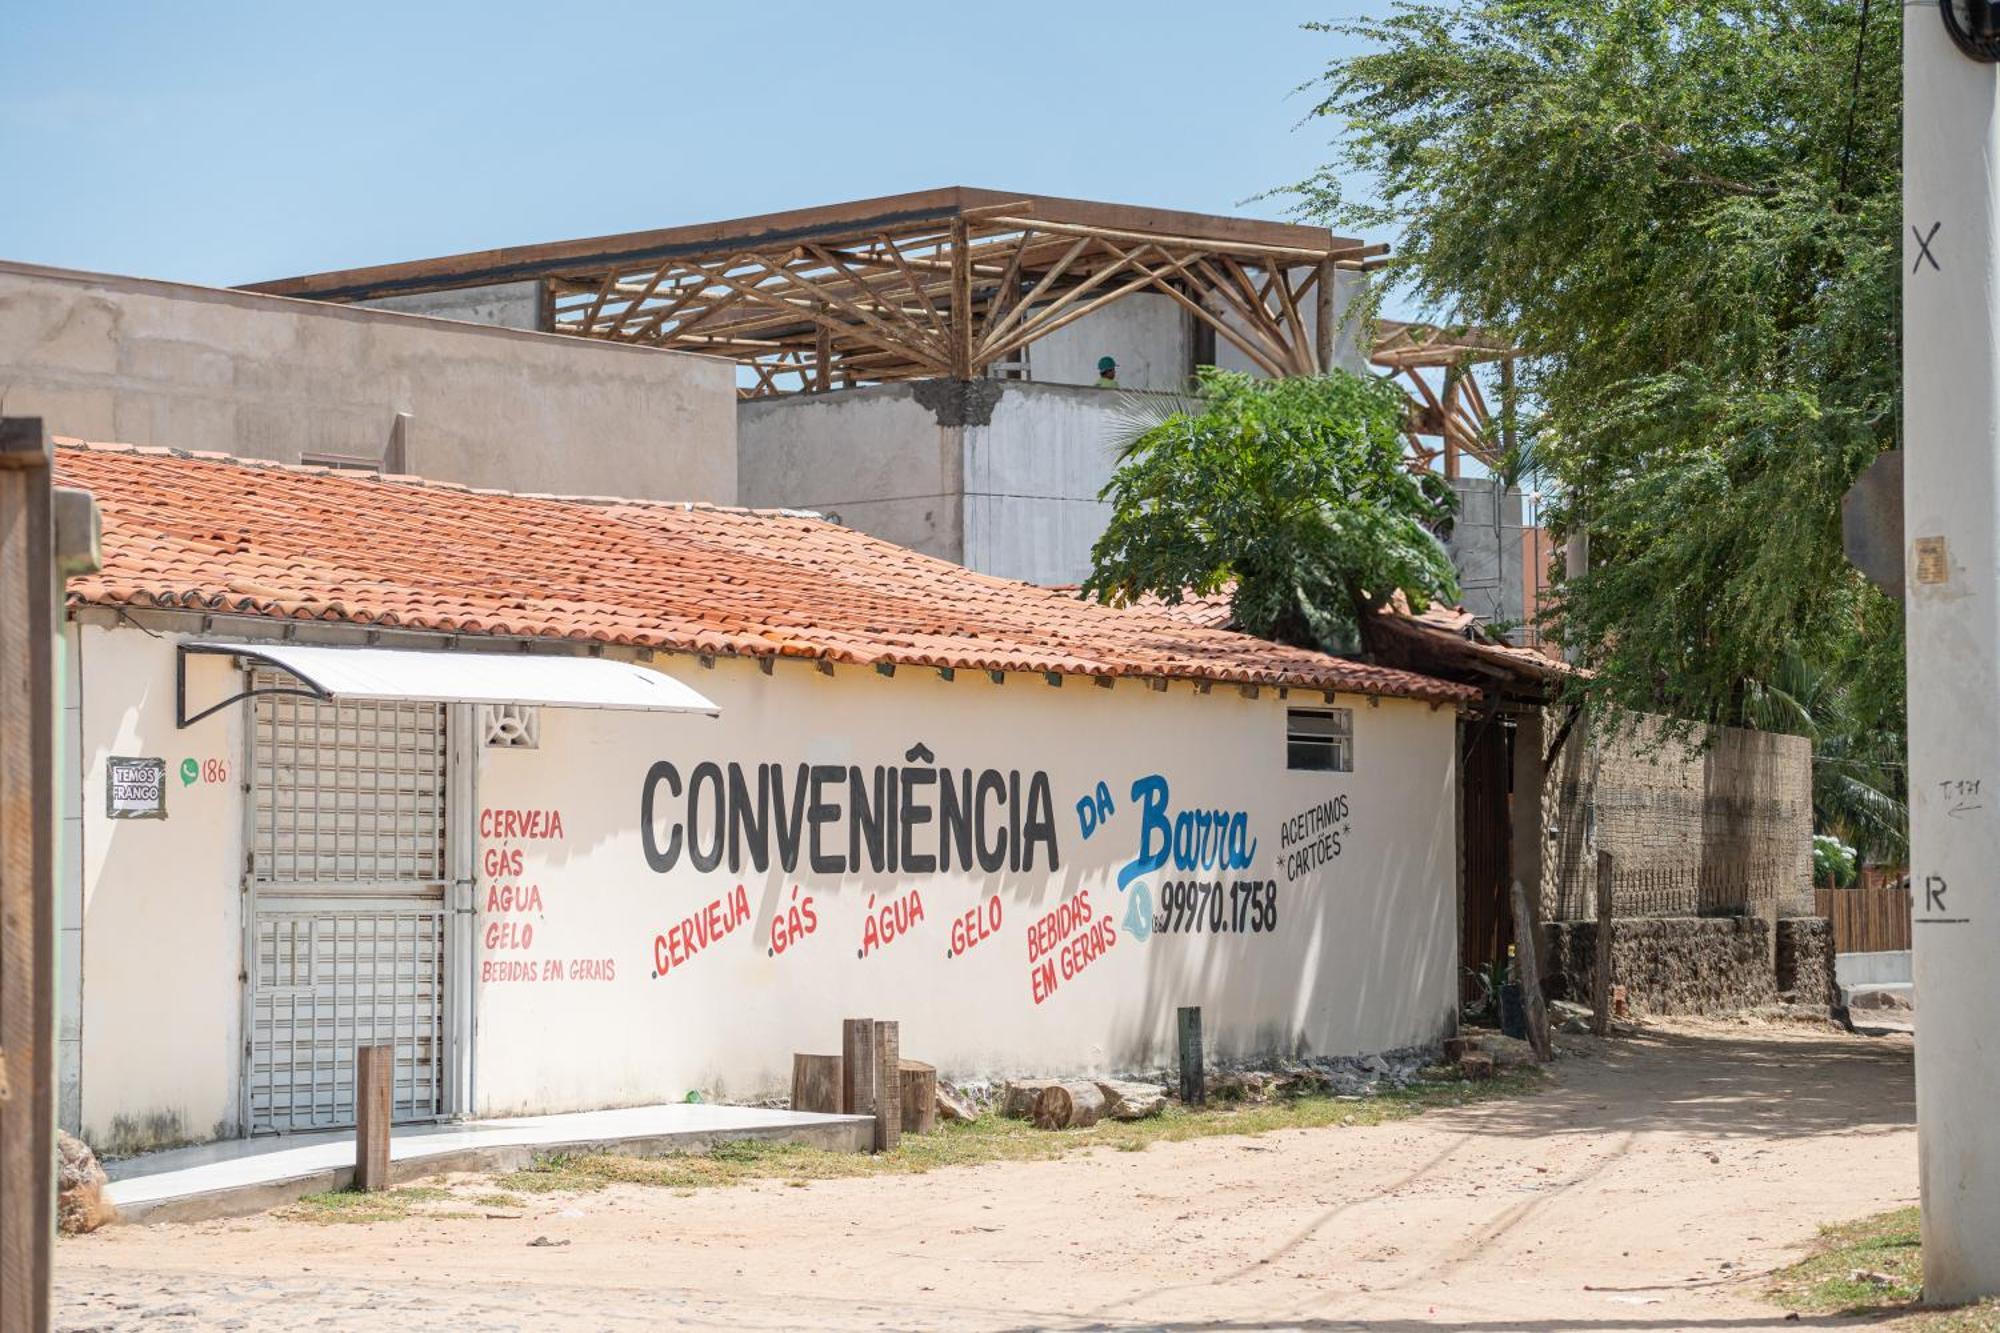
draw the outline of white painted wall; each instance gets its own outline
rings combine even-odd
[[[81,1121],[84,1139],[103,1149],[130,1151],[235,1134],[241,1043],[241,882],[243,708],[229,708],[181,732],[174,725],[174,640],[133,629],[80,626],[83,872]],[[165,820],[106,819],[106,761],[111,755],[162,757],[168,773]],[[240,675],[221,657],[189,661],[189,696],[213,702],[240,688]],[[187,758],[226,762],[224,780],[182,784],[178,769]]]
[[[734,365],[693,355],[241,292],[0,263],[0,394],[10,415],[40,415],[55,434],[298,463],[306,453],[381,457],[398,412],[412,415],[407,441],[408,470],[436,479],[513,490],[732,503],[736,497]]]
[[[772,677],[730,659],[707,671],[677,657],[665,666],[719,703],[721,719],[543,710],[539,750],[480,750],[466,830],[476,830],[473,1113],[511,1113],[783,1091],[793,1050],[836,1050],[842,1015],[900,1019],[905,1051],[956,1076],[1143,1068],[1170,1063],[1174,1008],[1200,1003],[1213,1046],[1226,1055],[1278,1049],[1352,1054],[1431,1040],[1448,1030],[1455,991],[1452,710],[1353,698],[1357,761],[1352,775],[1294,773],[1285,769],[1284,702],[1121,683],[1112,689],[1017,675],[996,686],[981,672],[896,674],[781,664]],[[121,1151],[236,1134],[241,1056],[242,705],[178,732],[173,728],[173,636],[88,624],[80,627],[83,875],[81,1125],[91,1143]],[[1024,806],[1036,772],[1046,773],[1060,869],[814,874],[810,866],[697,870],[687,849],[665,874],[649,868],[639,825],[641,794],[653,763],[673,762],[685,789],[702,762],[783,765],[788,798],[796,763],[930,768],[904,758],[921,741],[944,770],[1021,772]],[[1140,848],[1133,781],[1153,773],[1168,780],[1170,809],[1241,809],[1256,852],[1244,868],[1144,874],[1121,894],[1116,875]],[[1132,904],[1143,886],[1157,912],[1166,880],[1274,881],[1275,931],[1140,936]],[[1028,935],[1038,918],[1081,894],[1114,944],[1038,1004],[1032,990]],[[162,757],[169,771],[166,821],[114,821],[104,818],[105,760],[112,754]],[[1339,858],[1295,876],[1283,865],[1283,820],[1335,796],[1349,801]],[[656,941],[741,885],[750,914],[735,930],[655,978]],[[924,920],[863,959],[865,915],[914,889]],[[241,686],[224,658],[190,659],[190,701],[212,702]],[[997,900],[1001,923],[992,936],[951,958],[953,918]],[[811,903],[818,928],[775,953],[771,926],[794,901]],[[1076,807],[1101,781],[1115,808],[1087,840]],[[186,759],[227,761],[227,780],[181,784]],[[655,822],[662,832],[687,809],[663,788]],[[496,819],[505,811],[545,812],[524,836]],[[847,851],[845,816],[828,825],[827,847]],[[532,965],[536,980],[502,980],[510,965]]]
[[[834,679],[786,662],[768,679],[746,663],[693,668],[672,668],[721,705],[720,719],[544,711],[540,750],[484,750],[481,760],[480,968],[534,969],[534,979],[485,980],[477,994],[476,1110],[494,1115],[706,1096],[741,1098],[783,1091],[793,1051],[837,1051],[843,1015],[900,1020],[904,1053],[958,1076],[1147,1068],[1170,1064],[1175,1007],[1199,1003],[1213,1045],[1226,1054],[1278,1049],[1353,1054],[1431,1040],[1448,1030],[1454,1001],[1453,712],[1399,701],[1355,702],[1356,772],[1340,776],[1286,771],[1283,703],[1179,687],[1162,694],[1125,681],[1113,689],[965,672],[952,682],[907,669],[892,679],[844,668]],[[702,762],[781,765],[789,783],[796,763],[899,767],[921,741],[944,770],[1046,771],[1052,789],[1059,871],[813,874],[809,867],[697,871],[685,846],[671,872],[649,869],[637,821],[649,767],[670,760],[686,791]],[[1269,933],[1138,935],[1128,914],[1139,883],[1156,896],[1166,875],[1146,874],[1121,895],[1116,873],[1137,851],[1141,815],[1131,798],[1133,780],[1156,772],[1169,780],[1172,807],[1243,809],[1257,850],[1248,868],[1186,878],[1276,881],[1276,929]],[[1032,993],[1028,935],[1036,920],[1077,895],[1116,943],[1039,1004]],[[1339,858],[1294,880],[1280,863],[1282,821],[1336,795],[1351,803]],[[742,886],[749,917],[715,943],[655,976],[658,939]],[[914,891],[924,918],[911,932],[860,958],[867,910]],[[560,811],[561,837],[492,837],[491,811]],[[993,936],[952,957],[952,920],[998,898],[1002,925]],[[810,900],[817,930],[774,953],[773,922]],[[1087,841],[1075,806],[1102,782],[1116,807]],[[687,803],[662,789],[655,820],[664,842]],[[503,887],[534,886],[528,906],[495,910]],[[845,854],[848,827],[843,817],[829,840]]]

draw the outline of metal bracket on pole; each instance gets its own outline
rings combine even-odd
[[[1939,8],[1946,31],[1962,53],[1971,59],[1985,63],[2000,63],[2000,7],[1989,0],[1939,0]]]

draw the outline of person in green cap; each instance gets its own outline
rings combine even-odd
[[[1111,355],[1101,356],[1097,364],[1098,376],[1095,387],[1104,388],[1117,388],[1116,375],[1116,361]]]

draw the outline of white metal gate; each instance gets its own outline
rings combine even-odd
[[[448,745],[445,706],[410,702],[330,704],[288,694],[255,697],[249,768],[250,927],[245,1092],[251,1133],[343,1127],[354,1123],[354,1052],[360,1044],[394,1046],[394,1118],[428,1120],[446,1113],[447,839]],[[259,689],[297,687],[285,673],[258,670],[252,682]]]

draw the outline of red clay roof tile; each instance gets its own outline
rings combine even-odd
[[[400,478],[64,440],[56,453],[60,480],[95,493],[104,519],[104,570],[69,582],[71,604],[171,607],[461,633],[555,638],[708,653],[810,657],[848,663],[1213,680],[1460,702],[1478,694],[1466,686],[1270,643],[1177,620],[1155,608],[1115,609],[1079,601],[1072,593],[982,575],[810,515],[683,504],[527,496]]]

